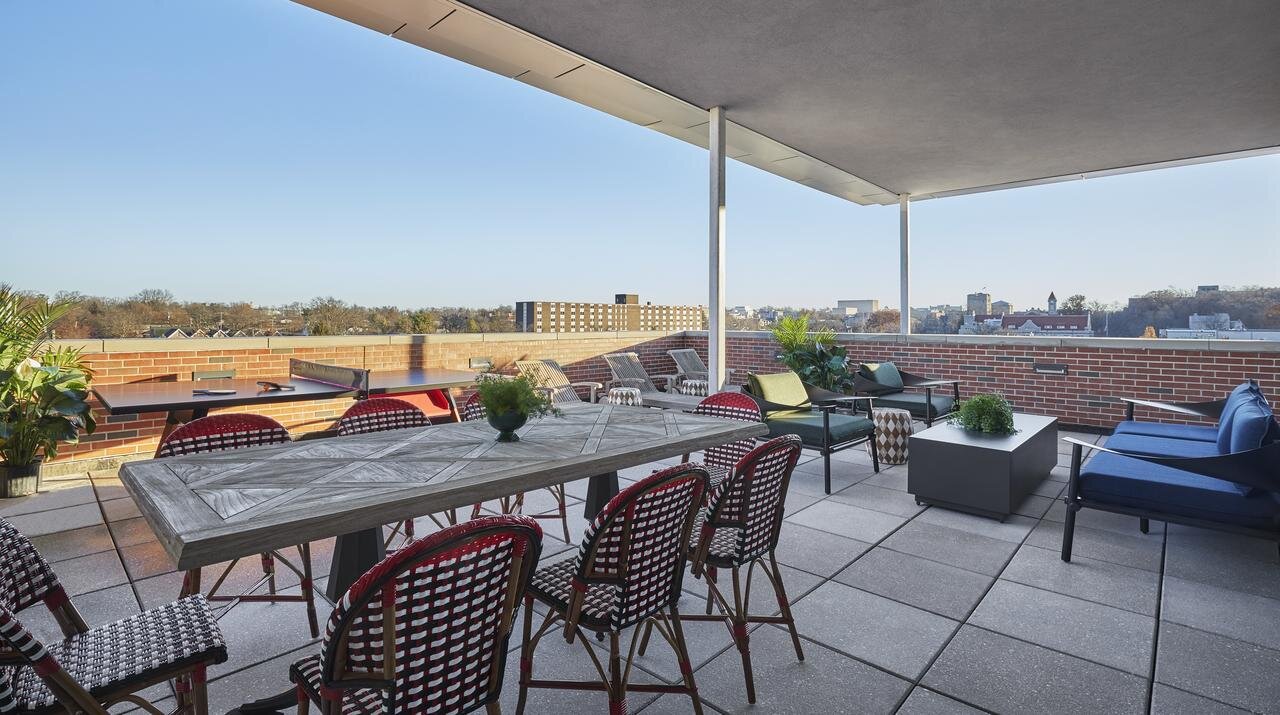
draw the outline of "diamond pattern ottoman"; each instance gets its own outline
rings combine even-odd
[[[905,464],[908,460],[908,442],[913,430],[912,416],[908,410],[892,408],[873,408],[873,422],[875,426],[875,443],[880,463],[892,465]]]
[[[641,406],[643,405],[641,392],[638,388],[624,387],[615,387],[610,389],[601,401],[619,405]]]
[[[707,380],[687,379],[681,382],[677,389],[680,394],[698,396],[707,396],[709,392],[709,383]]]

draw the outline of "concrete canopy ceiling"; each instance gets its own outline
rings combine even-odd
[[[891,192],[920,198],[1233,153],[1262,153],[1280,148],[1280,0],[744,0],[712,2],[681,0],[468,0],[475,9],[697,107],[724,106],[731,121]]]

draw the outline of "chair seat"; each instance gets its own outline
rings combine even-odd
[[[1125,506],[1256,528],[1280,528],[1280,493],[1262,492],[1249,496],[1250,487],[1118,455],[1099,453],[1086,463],[1080,473],[1081,495],[1086,499],[1114,505]]]
[[[939,394],[936,390],[932,395],[931,402],[926,400],[926,394],[922,391],[901,391],[876,396],[873,405],[877,408],[892,408],[908,410],[915,417],[923,419],[930,417],[926,410],[926,405],[932,404],[932,417],[936,417],[950,413],[956,404],[952,395]]]
[[[1216,442],[1218,435],[1218,428],[1214,426],[1157,423],[1133,421],[1122,421],[1115,427],[1114,434],[1127,434],[1176,439]]]
[[[562,614],[567,613],[569,600],[572,592],[571,580],[577,568],[578,560],[575,556],[538,569],[534,574],[528,590],[530,595]],[[617,587],[609,584],[591,584],[584,600],[580,621],[582,625],[595,630],[607,630],[611,628],[610,618],[617,595]]]
[[[204,597],[195,595],[67,638],[46,648],[72,679],[80,683],[93,695],[99,697],[180,672],[197,663],[222,663],[227,659],[226,644]],[[30,666],[17,667],[12,687],[19,711],[27,713],[49,712],[62,709],[54,695]]]
[[[1216,456],[1220,454],[1216,441],[1210,442],[1129,434],[1117,434],[1107,439],[1104,446],[1112,450],[1148,456],[1190,458]]]
[[[737,541],[739,529],[730,527],[718,527],[714,529],[708,550],[706,562],[710,565],[718,567],[729,568],[739,563],[738,555],[739,551]],[[702,531],[707,517],[707,508],[702,508],[697,514],[691,531],[690,544],[690,553],[695,552],[700,543]]]
[[[793,434],[799,436],[804,444],[811,447],[821,447],[823,443],[823,415],[816,411],[788,413],[775,414],[766,420],[771,437]],[[838,413],[830,413],[830,421],[831,443],[834,445],[855,440],[874,433],[874,423],[865,416],[855,416]]]
[[[321,656],[317,654],[299,660],[293,663],[290,669],[290,680],[301,687],[316,704],[321,703],[321,684],[322,662]],[[381,715],[384,711],[384,691],[368,688],[354,688],[352,689],[343,689],[342,713],[348,713],[366,715]]]

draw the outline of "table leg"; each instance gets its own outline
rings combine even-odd
[[[382,529],[378,527],[339,536],[336,540],[326,591],[329,600],[336,603],[356,580],[385,557]],[[229,711],[228,715],[266,715],[294,710],[297,702],[294,688],[290,688],[282,693],[247,703]]]
[[[616,471],[590,477],[584,508],[584,516],[588,521],[592,520],[619,491],[618,475]]]

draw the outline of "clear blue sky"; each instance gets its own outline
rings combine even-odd
[[[484,306],[541,298],[609,301],[614,292],[638,292],[654,302],[706,303],[706,152],[668,137],[283,0],[0,2],[0,279],[26,289],[124,296],[143,288],[165,288],[186,300],[247,300],[271,304],[327,295],[365,304]],[[1280,284],[1280,156],[923,202],[913,206],[915,305],[962,302],[965,293],[982,288],[1019,306],[1040,305],[1049,290],[1110,300],[1165,286]],[[830,305],[838,298],[877,298],[897,304],[897,207],[860,207],[731,161],[728,176],[728,299],[731,304]]]

